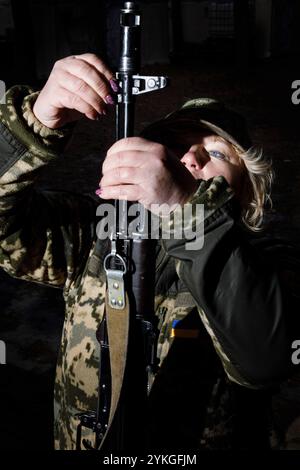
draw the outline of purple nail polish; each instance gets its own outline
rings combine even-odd
[[[98,188],[95,192],[96,195],[99,196],[101,195],[102,191],[101,187],[99,190]]]
[[[113,105],[115,104],[113,97],[111,95],[107,95],[105,98],[105,102],[108,104]]]
[[[112,78],[109,82],[111,87],[114,92],[118,92],[119,88],[117,82],[113,79]]]

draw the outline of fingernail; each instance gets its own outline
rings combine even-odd
[[[101,187],[99,190],[98,188],[95,192],[96,195],[99,196],[101,195],[102,191]]]
[[[114,79],[110,79],[112,80],[109,80],[110,85],[112,89],[114,92],[118,92],[119,88],[117,83]]]
[[[111,95],[107,95],[105,98],[105,102],[108,104],[113,105],[115,104],[113,97]]]

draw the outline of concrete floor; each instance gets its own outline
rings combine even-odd
[[[247,117],[254,142],[262,146],[267,154],[272,157],[277,176],[273,194],[274,206],[269,216],[270,226],[273,235],[298,243],[300,227],[300,146],[299,135],[300,107],[291,104],[291,82],[296,79],[294,59],[279,59],[257,64],[245,72],[225,63],[218,67],[206,64],[159,66],[147,67],[143,72],[147,74],[167,74],[171,79],[171,86],[165,90],[138,98],[136,122],[138,131],[148,123],[173,110],[186,100],[197,96],[208,96],[220,99]],[[33,448],[44,450],[51,448],[52,404],[52,391],[55,362],[63,318],[63,303],[60,291],[30,284],[10,278],[1,271],[0,276],[1,311],[0,320],[0,338],[7,344],[7,365],[1,366],[0,385],[0,448],[19,450]],[[80,121],[76,127],[74,136],[67,148],[64,157],[41,176],[40,185],[47,188],[66,189],[82,193],[93,193],[100,177],[101,162],[114,137],[113,111],[103,122]],[[300,372],[282,386],[274,401],[274,412],[278,434],[274,439],[274,448],[300,449]]]

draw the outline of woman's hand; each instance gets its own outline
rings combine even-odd
[[[114,105],[113,92],[117,91],[117,85],[113,78],[113,74],[102,61],[102,60],[95,55],[90,53],[80,55],[68,57],[57,61],[54,66],[44,87],[41,91],[33,107],[33,112],[40,122],[46,126],[53,129],[58,128],[70,122],[80,118],[83,115],[93,120],[98,119],[99,115],[106,114],[106,105]]]
[[[100,189],[97,193],[102,199],[122,199],[132,201],[138,201],[151,211],[151,204],[168,204],[167,212],[171,212],[177,204],[183,205],[197,189],[199,183],[197,181],[175,155],[162,145],[137,137],[133,137],[120,140],[111,147],[108,152],[102,168],[103,176],[100,182]]]

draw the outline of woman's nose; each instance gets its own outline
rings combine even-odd
[[[200,170],[205,164],[208,159],[204,148],[200,148],[200,146],[198,145],[193,145],[185,154],[181,159],[181,161],[188,169],[193,170]]]

